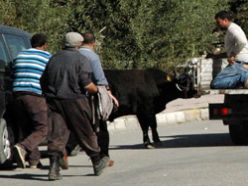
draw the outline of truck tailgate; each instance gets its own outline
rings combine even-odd
[[[212,120],[220,119],[233,120],[240,120],[242,117],[242,120],[248,120],[247,103],[243,102],[245,103],[231,104],[222,103],[218,104],[209,104],[209,119]]]
[[[243,94],[245,94],[243,95],[248,94],[248,89],[244,89],[240,88],[241,89],[217,89],[205,90],[205,93],[210,94],[229,94],[233,95],[237,94],[238,95]]]

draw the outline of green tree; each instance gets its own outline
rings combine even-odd
[[[245,0],[238,0],[236,1],[230,1],[230,10],[233,11],[234,15],[235,15],[235,19],[234,21],[238,23],[242,28],[247,35],[248,33],[248,16],[247,18],[248,14],[248,2]]]
[[[86,0],[82,1],[70,1],[67,5],[71,7],[73,14],[73,18],[70,22],[70,29],[81,32],[88,31],[93,31],[102,45],[100,52],[104,62],[104,65],[110,68],[125,68],[129,61],[133,61],[136,51],[132,32],[130,29],[130,16],[132,16],[131,11],[126,11],[126,9],[122,9],[122,2],[119,0]]]
[[[201,0],[190,1],[182,0],[166,0],[158,1],[146,0],[146,2],[141,4],[139,11],[133,22],[133,29],[135,31],[139,45],[142,51],[142,61],[146,62],[140,65],[145,66],[150,66],[154,65],[160,67],[173,65],[176,63],[184,62],[188,58],[198,56],[205,51],[208,51],[214,39],[216,39],[212,33],[215,26],[214,21],[214,17],[215,13],[227,5],[227,1],[221,1],[211,0],[207,1]]]
[[[188,58],[197,56],[209,49],[214,39],[212,31],[215,26],[214,21],[214,14],[222,8],[227,6],[228,1],[214,0],[204,1],[206,0],[196,0],[192,1],[182,0],[114,0],[92,0],[94,1],[73,1],[70,5],[74,14],[74,19],[71,23],[71,29],[80,31],[87,30],[91,30],[97,33],[101,28],[106,28],[102,34],[104,35],[102,55],[105,63],[108,67],[123,68],[145,68],[154,66],[161,67],[171,65],[184,61]]]
[[[14,25],[15,19],[16,18],[15,13],[14,3],[10,0],[1,0],[0,3],[0,20],[1,24],[12,26]]]
[[[158,67],[162,68],[174,65],[178,63],[183,62],[188,58],[198,56],[211,49],[212,44],[216,39],[212,33],[214,26],[214,14],[221,9],[225,9],[229,6],[245,9],[245,6],[228,4],[235,1],[223,0],[194,0],[190,1],[186,0],[45,0],[41,1],[37,0],[2,0],[0,4],[0,19],[3,24],[19,27],[32,33],[40,32],[44,32],[50,36],[50,49],[54,52],[60,48],[63,36],[68,31],[77,31],[81,32],[88,31],[93,31],[96,35],[99,42],[99,50],[106,68],[139,68]]]
[[[22,29],[32,33],[42,32],[48,35],[50,39],[49,44],[50,42],[50,49],[53,53],[60,47],[63,35],[68,30],[69,30],[67,22],[69,22],[70,8],[63,6],[59,6],[51,0],[41,0],[43,1],[37,0],[8,0],[1,2],[0,10],[2,15],[0,20],[4,25],[15,26]]]

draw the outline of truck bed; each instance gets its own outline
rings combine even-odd
[[[248,89],[241,88],[233,89],[210,89],[210,84],[211,82],[220,71],[228,65],[227,59],[223,58],[216,59],[200,57],[198,58],[193,58],[183,65],[181,66],[184,68],[186,67],[190,69],[190,72],[193,76],[194,85],[197,90],[203,94],[221,94],[240,95],[244,95],[248,94]]]
[[[208,94],[230,94],[232,95],[239,94],[241,95],[248,94],[248,89],[244,89],[240,88],[241,89],[217,89],[205,90],[205,93]]]

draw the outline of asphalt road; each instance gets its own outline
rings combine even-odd
[[[82,152],[77,157],[70,157],[70,169],[62,171],[63,176],[63,180],[54,182],[47,181],[48,169],[41,170],[19,169],[8,171],[0,171],[0,186],[7,186],[13,185],[18,186],[42,186],[46,185],[71,186],[77,186],[81,185],[90,186],[183,186],[248,186],[248,146],[233,146],[230,140],[228,132],[228,128],[218,121],[206,121],[204,122],[194,122],[178,125],[170,125],[159,127],[160,136],[163,143],[161,148],[149,150],[142,148],[141,141],[141,130],[133,129],[111,132],[111,155],[115,163],[114,167],[107,169],[101,176],[97,177],[92,175],[93,171],[88,157]],[[48,168],[48,159],[41,160],[47,169]]]

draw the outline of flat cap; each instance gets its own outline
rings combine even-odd
[[[68,32],[67,34],[66,32],[65,39],[65,46],[70,47],[77,47],[81,46],[83,41],[84,41],[83,37],[80,33],[76,32]]]

